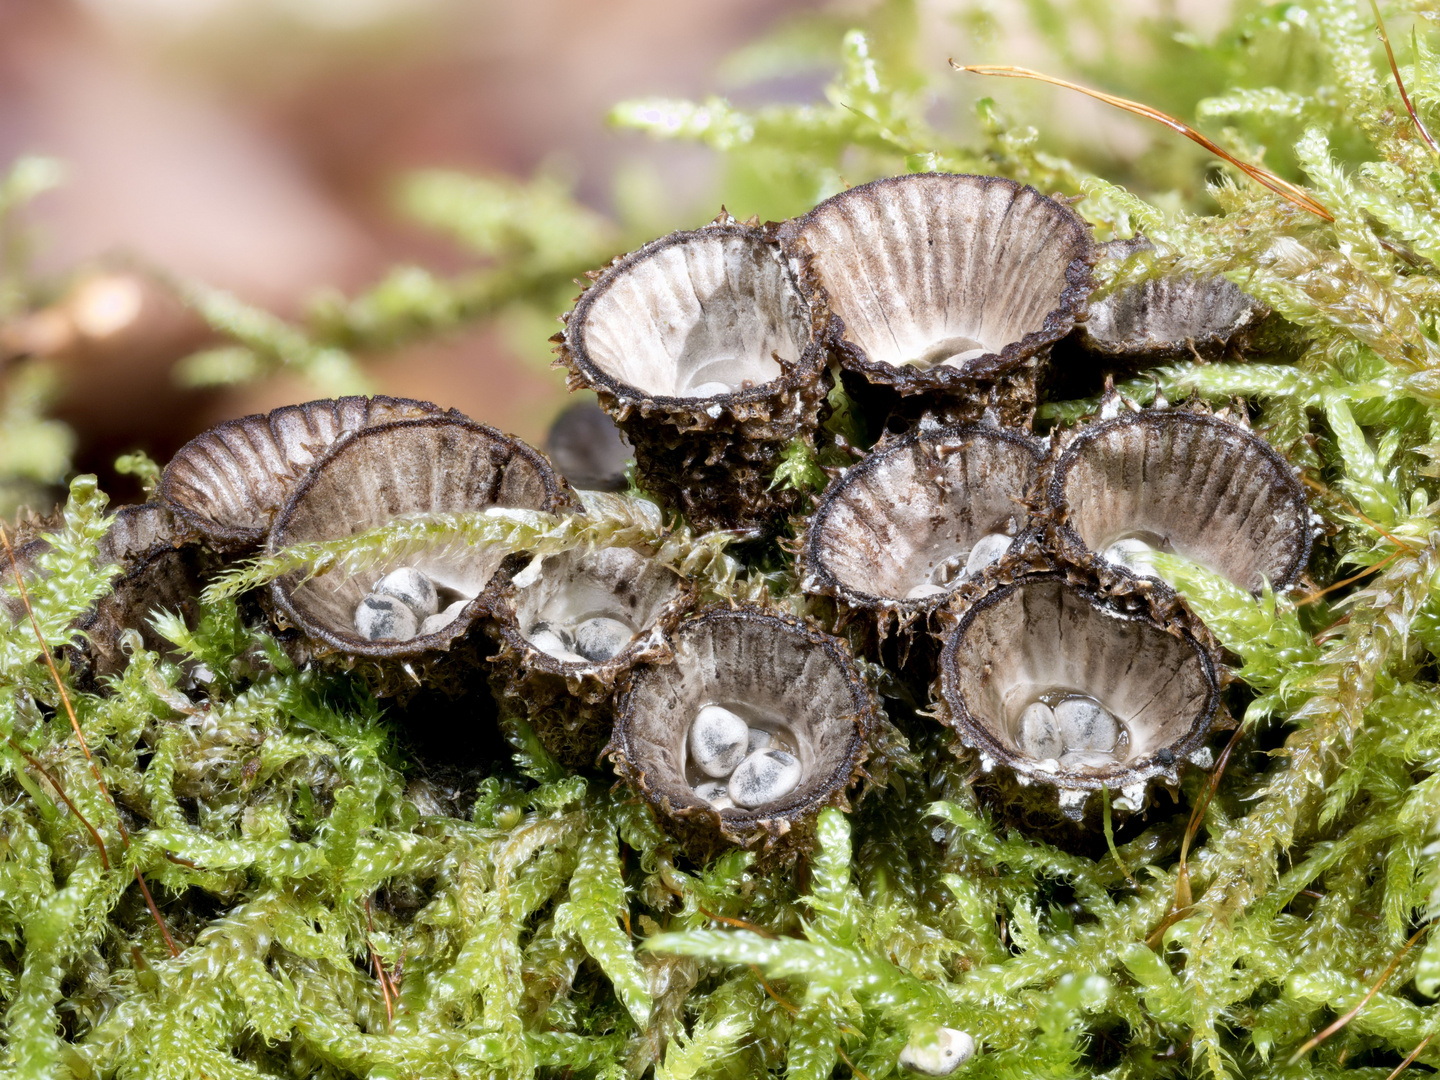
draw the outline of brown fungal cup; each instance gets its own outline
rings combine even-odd
[[[973,425],[926,429],[881,445],[829,486],[809,523],[801,556],[802,588],[836,597],[852,608],[922,615],[947,602],[957,590],[980,582],[987,568],[999,562],[1026,530],[1039,483],[1040,447],[1027,436],[991,427]]]
[[[873,384],[891,388],[901,396],[925,395],[951,419],[977,420],[990,408],[1005,422],[1028,426],[1034,409],[1036,367],[1053,343],[1067,335],[1085,310],[1095,253],[1089,226],[1065,205],[1002,177],[921,173],[878,180],[838,194],[781,228],[787,248],[804,265],[813,303],[833,312],[831,339],[843,366]]]
[[[701,229],[671,234],[613,262],[580,298],[556,341],[573,389],[593,389],[633,446],[641,482],[700,528],[764,525],[794,501],[791,493],[769,490],[783,448],[795,437],[808,437],[816,426],[825,356],[814,316],[780,250],[761,229],[726,219]]]
[[[1211,359],[1221,354],[1233,342],[1238,343],[1266,315],[1266,309],[1224,277],[1183,274],[1149,279],[1121,289],[1090,306],[1088,319],[1076,328],[1080,343],[1088,351],[1119,360],[1152,361],[1196,355]]]
[[[1295,470],[1264,440],[1242,425],[1207,414],[1181,409],[1152,409],[1082,426],[1059,457],[1050,483],[1050,499],[1060,525],[1060,541],[1075,560],[1099,556],[1111,568],[1131,576],[1145,576],[1143,545],[1177,553],[1202,564],[1244,588],[1257,593],[1267,581],[1276,590],[1292,585],[1307,566],[1312,540],[1311,513]],[[1138,550],[1140,562],[1116,545],[1128,545]]]
[[[498,507],[558,512],[574,507],[573,496],[539,451],[490,427],[453,415],[436,415],[366,428],[343,436],[311,469],[275,519],[266,544],[271,554],[293,545],[353,536],[405,515],[487,510]],[[303,632],[317,653],[337,653],[343,658],[402,659],[445,648],[464,635],[486,606],[480,599],[506,555],[499,546],[441,545],[347,577],[335,568],[307,580],[299,571],[272,582],[270,595],[280,616]],[[357,633],[354,620],[357,607],[381,578],[401,565],[416,568],[431,579],[440,595],[440,606],[467,600],[459,616],[439,631],[401,640],[368,640]]]
[[[668,636],[695,602],[695,586],[642,551],[624,547],[571,550],[538,558],[497,591],[492,604],[492,629],[501,647],[491,666],[491,685],[498,702],[529,718],[541,742],[562,763],[572,768],[593,767],[612,734],[616,684],[639,663],[669,657]]]
[[[1044,823],[1061,815],[1076,822],[1085,816],[1088,796],[1104,787],[1121,793],[1113,805],[1122,813],[1141,810],[1151,780],[1178,783],[1177,767],[1185,759],[1208,768],[1211,759],[1205,741],[1214,724],[1220,699],[1214,664],[1184,614],[1165,615],[1145,603],[1110,601],[1054,572],[1030,574],[995,588],[966,611],[942,647],[936,705],[938,718],[955,732],[959,745],[975,753],[992,789],[1024,818]],[[1038,702],[1056,715],[1065,702],[1098,707],[1109,719],[1078,730],[1074,725],[1047,735],[1028,710]]]
[[[878,717],[877,706],[843,642],[797,619],[754,608],[713,608],[683,622],[673,637],[673,661],[639,666],[618,705],[614,736],[609,749],[617,771],[655,810],[664,827],[700,856],[727,845],[759,846],[773,854],[796,850],[807,842],[820,808],[847,805],[847,789],[858,779]],[[697,770],[690,732],[702,708],[717,704],[743,717],[752,728],[765,729],[800,765],[800,779],[784,796],[758,807],[717,809],[694,789],[714,776]]]
[[[241,551],[261,545],[273,519],[312,464],[344,433],[384,423],[441,413],[439,407],[428,403],[378,396],[319,400],[228,421],[192,439],[175,456],[163,471],[157,495],[170,509],[218,551]]]

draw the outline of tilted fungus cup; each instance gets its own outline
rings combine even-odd
[[[1267,313],[1265,308],[1224,277],[1183,274],[1149,279],[1121,289],[1090,305],[1089,318],[1077,327],[1079,342],[1090,352],[1134,363],[1193,356],[1215,358],[1233,342],[1239,344]]]
[[[623,547],[572,550],[537,558],[509,583],[497,589],[491,607],[492,629],[501,647],[491,666],[491,684],[496,700],[516,714],[528,717],[543,745],[564,764],[574,769],[594,767],[612,732],[616,686],[639,663],[669,657],[668,636],[696,600],[696,586],[640,550]],[[625,639],[606,643],[587,657],[574,650],[587,645],[575,640],[581,628],[597,619],[612,621],[629,633]],[[562,635],[571,646],[556,656],[535,642],[552,647]],[[608,657],[603,655],[618,643],[620,647]]]
[[[1036,367],[1053,343],[1066,336],[1085,311],[1095,254],[1090,227],[1067,206],[1002,177],[922,173],[877,180],[832,197],[781,228],[783,242],[805,269],[813,305],[827,306],[833,315],[832,342],[845,368],[904,397],[919,395],[950,419],[978,420],[990,409],[1006,424],[1028,426],[1034,414]]]
[[[456,416],[440,415],[362,429],[344,436],[314,465],[275,520],[266,545],[270,554],[306,542],[335,540],[361,533],[403,516],[485,510],[498,507],[560,512],[576,507],[572,493],[537,450],[494,429]],[[337,654],[340,659],[405,660],[450,647],[486,608],[482,596],[507,554],[501,546],[440,544],[347,577],[337,567],[308,579],[298,570],[273,582],[270,595],[280,616],[304,634],[317,654]],[[354,623],[356,608],[381,578],[401,565],[417,568],[435,583],[442,608],[458,600],[469,601],[458,616],[440,631],[403,640],[370,641],[357,633]]]
[[[609,750],[618,773],[650,803],[664,827],[699,858],[727,845],[761,847],[773,857],[802,849],[812,836],[815,818],[825,806],[848,807],[847,791],[860,775],[878,719],[877,705],[843,642],[795,618],[751,607],[713,608],[683,622],[672,638],[673,661],[639,666],[617,707],[614,736]],[[723,705],[788,746],[800,765],[799,784],[774,802],[751,809],[716,809],[693,789],[709,778],[697,769],[691,751],[690,729],[699,711],[707,705]]]
[[[229,552],[255,548],[263,542],[273,520],[313,463],[343,434],[375,425],[441,413],[440,407],[428,403],[378,396],[319,400],[225,422],[189,441],[164,469],[156,495],[182,520],[194,528],[214,549]]]
[[[84,641],[70,652],[72,661],[87,681],[121,673],[128,662],[120,637],[127,630],[138,631],[145,648],[164,654],[173,647],[154,630],[152,619],[160,610],[176,614],[192,629],[200,615],[198,599],[206,575],[219,567],[219,559],[195,544],[195,532],[160,503],[124,507],[113,515],[99,545],[98,564],[119,564],[123,570],[110,589],[75,626],[84,633]]]
[[[959,746],[974,752],[1001,800],[1026,821],[1043,823],[1063,817],[1077,822],[1085,817],[1090,795],[1104,787],[1121,793],[1112,803],[1121,813],[1141,810],[1151,780],[1178,784],[1177,766],[1185,759],[1207,768],[1212,758],[1205,742],[1216,720],[1220,694],[1214,664],[1184,614],[1164,614],[1144,602],[1108,600],[1067,580],[1062,572],[1032,574],[997,587],[965,612],[942,647],[935,715],[956,733]],[[1119,735],[1107,753],[1074,746],[1040,758],[1022,722],[1027,709],[1045,696],[1080,696],[1099,704],[1118,723]],[[1091,765],[1066,761],[1076,752],[1091,754]]]
[[[809,438],[816,427],[825,357],[817,322],[778,246],[758,228],[727,219],[697,230],[671,234],[619,259],[598,276],[566,319],[566,330],[555,339],[572,389],[591,388],[631,442],[641,483],[702,528],[762,525],[793,504],[794,492],[770,489],[782,449],[795,438]]]
[[[1307,566],[1313,537],[1312,517],[1297,472],[1264,440],[1239,423],[1187,409],[1151,409],[1085,425],[1075,433],[1060,455],[1051,479],[1050,499],[1060,527],[1060,543],[1075,560],[1098,557],[1109,569],[1134,578],[1144,573],[1107,554],[1123,540],[1180,554],[1215,571],[1241,587],[1257,593],[1267,581],[1275,590],[1291,586]]]
[[[962,594],[975,594],[1000,569],[1006,554],[1025,545],[1034,500],[1040,493],[1041,446],[1030,437],[992,427],[971,425],[928,429],[882,444],[830,485],[806,529],[801,556],[802,589],[835,597],[850,609],[870,613],[879,639],[885,638],[892,622],[902,630],[917,622],[925,625],[936,610]],[[932,677],[933,650],[916,658],[924,683]]]

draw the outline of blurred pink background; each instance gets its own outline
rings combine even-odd
[[[396,261],[412,261],[446,273],[471,264],[462,249],[401,219],[394,209],[394,182],[409,169],[438,166],[526,178],[543,166],[573,175],[579,197],[606,213],[616,166],[642,157],[663,175],[671,202],[656,214],[694,225],[718,210],[709,154],[693,147],[655,144],[607,129],[604,114],[619,99],[647,94],[699,95],[716,90],[717,61],[787,16],[818,6],[813,0],[525,0],[0,0],[0,169],[23,152],[52,155],[67,167],[64,185],[38,199],[28,214],[36,267],[60,281],[139,263],[203,281],[293,317],[320,289],[360,290]],[[171,377],[175,361],[206,342],[202,326],[160,290],[145,290],[138,313],[125,321],[128,299],[98,291],[100,333],[56,341],[68,387],[59,411],[82,439],[75,465],[106,477],[115,455],[139,447],[163,461],[187,438],[220,419],[314,396],[302,383],[282,378],[231,391],[185,391]],[[516,342],[492,326],[382,357],[367,369],[384,392],[431,399],[538,442],[565,398],[562,376],[548,367],[544,327]],[[118,303],[119,329],[102,324]]]

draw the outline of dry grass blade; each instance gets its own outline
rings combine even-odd
[[[1178,119],[1150,106],[1026,68],[1009,65],[959,65],[952,59],[948,62],[956,70],[985,75],[1036,80],[1076,91],[1116,107],[1158,122],[1182,135],[1233,165],[1254,180],[1293,204],[1327,221],[1334,221],[1333,215],[1308,192],[1265,169],[1240,160],[1198,131]]]
[[[1440,150],[1418,115],[1412,103],[1400,74],[1388,34],[1378,4],[1378,0],[1369,0],[1375,18],[1377,29],[1385,50],[1391,71],[1406,110],[1420,135],[1426,143],[1432,155],[1440,160]]]
[[[1434,1032],[1424,1038],[1391,1073],[1387,1076],[1386,1080],[1394,1080],[1412,1064],[1434,1037]]]
[[[1430,928],[1428,924],[1419,929],[1406,943],[1392,959],[1377,981],[1372,985],[1356,1006],[1304,1043],[1289,1059],[1289,1064],[1294,1065],[1306,1054],[1335,1033],[1349,1024],[1390,978],[1398,966],[1420,938]]]
[[[109,871],[110,862],[104,842],[98,831],[73,802],[57,779],[35,758],[21,747],[12,739],[7,739],[8,743],[17,753],[21,754],[34,770],[46,780],[71,812],[90,834],[97,848],[103,869]]]

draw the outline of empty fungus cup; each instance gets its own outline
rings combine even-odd
[[[194,528],[212,547],[222,551],[241,551],[261,545],[273,520],[312,465],[342,434],[393,421],[442,414],[439,407],[428,403],[378,396],[319,400],[228,421],[192,439],[166,464],[156,495],[182,520]]]
[[[640,661],[668,655],[668,636],[696,599],[694,585],[644,552],[630,548],[575,549],[537,558],[507,586],[496,590],[491,607],[493,629],[501,647],[491,666],[491,684],[497,701],[529,719],[543,745],[563,763],[573,768],[592,767],[611,736],[616,685]]]
[[[639,666],[618,706],[611,752],[618,773],[646,799],[668,831],[700,854],[727,845],[760,846],[772,854],[796,850],[809,840],[818,811],[828,805],[847,807],[846,791],[858,778],[878,709],[843,642],[798,620],[753,608],[714,608],[683,622],[673,637],[673,661]],[[748,784],[774,783],[777,797],[750,807],[715,808],[714,800],[696,792],[717,779],[695,762],[691,729],[706,706],[719,706],[761,734],[752,752],[782,756],[747,769]],[[747,768],[743,759],[733,772]]]
[[[1213,359],[1255,326],[1267,310],[1223,276],[1182,274],[1149,279],[1120,289],[1090,306],[1088,319],[1077,327],[1080,344],[1091,352],[1111,357],[1150,361],[1195,355]]]
[[[816,426],[825,356],[812,311],[779,248],[759,229],[727,219],[697,230],[673,233],[621,258],[597,276],[569,316],[557,350],[570,371],[570,388],[592,389],[631,442],[642,483],[701,528],[748,526],[767,521],[793,504],[794,491],[770,488],[782,449],[797,437],[808,438]]]
[[[1152,409],[1082,426],[1060,455],[1051,479],[1050,498],[1061,525],[1062,540],[1077,560],[1093,553],[1113,568],[1134,577],[1154,576],[1144,549],[1176,552],[1213,570],[1243,588],[1257,593],[1266,582],[1278,590],[1292,585],[1307,566],[1312,540],[1311,513],[1295,470],[1266,442],[1244,426],[1206,414],[1181,409]]]
[[[345,436],[313,467],[276,518],[266,545],[271,554],[293,545],[353,536],[405,516],[487,510],[498,507],[557,512],[574,507],[573,495],[538,451],[489,427],[455,416],[435,416],[363,429]],[[350,658],[404,658],[447,647],[466,633],[485,605],[479,601],[507,553],[498,545],[438,544],[349,576],[336,567],[307,579],[305,572],[291,572],[271,584],[271,596],[278,611],[320,650]],[[355,631],[356,609],[383,577],[401,566],[416,568],[436,586],[440,611],[464,600],[458,616],[437,631],[402,640],[369,640]]]
[[[1122,812],[1142,809],[1150,780],[1178,783],[1177,766],[1183,759],[1209,766],[1209,750],[1204,746],[1215,720],[1220,696],[1213,662],[1182,616],[1158,617],[1154,612],[1123,607],[1068,582],[1061,572],[1031,574],[994,589],[966,611],[942,647],[936,715],[1002,784],[1014,779],[1013,791],[1028,811],[1080,820],[1089,794],[1104,787],[1122,792],[1113,805]]]
[[[781,228],[782,240],[806,269],[813,302],[826,304],[835,318],[830,335],[842,365],[872,384],[891,388],[901,396],[926,395],[950,418],[976,420],[992,409],[1007,423],[1028,425],[1034,412],[1036,367],[1053,343],[1066,336],[1085,309],[1095,255],[1090,227],[1066,205],[1002,177],[931,173],[891,177],[855,187],[829,199]]]
[[[1039,478],[1041,452],[1037,442],[1023,435],[979,425],[924,430],[881,445],[829,486],[808,526],[802,548],[802,588],[836,597],[852,608],[911,615],[931,612],[965,586],[977,587],[1026,529]]]

